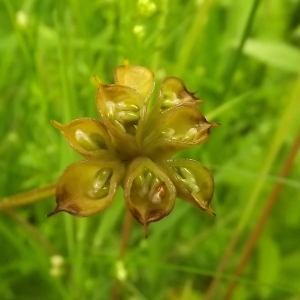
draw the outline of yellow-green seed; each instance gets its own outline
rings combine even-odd
[[[187,168],[185,167],[181,167],[179,168],[180,174],[181,176],[187,179],[189,179],[194,182],[195,182],[195,178],[191,171]]]
[[[115,103],[111,101],[107,101],[106,105],[107,109],[107,118],[111,119],[109,120],[114,120],[115,118]]]
[[[95,180],[93,186],[94,190],[100,190],[105,184],[112,172],[113,171],[109,168],[101,168],[97,173],[95,177]]]
[[[155,192],[150,199],[153,204],[160,204],[162,201],[164,197],[166,192],[165,183],[160,183],[156,188]]]
[[[101,149],[106,149],[106,145],[103,136],[102,138],[99,134],[93,133],[87,133],[79,129],[78,128],[75,132],[75,138],[82,148],[83,148],[88,151],[93,151]]]
[[[139,109],[139,107],[135,104],[129,101],[120,101],[115,104],[118,111],[128,111],[137,112]]]
[[[193,127],[189,129],[182,138],[182,141],[189,142],[195,141],[194,140],[195,138],[197,133],[197,129]]]
[[[156,177],[154,177],[151,183],[151,187],[149,192],[148,197],[151,202],[153,202],[153,198],[154,199],[158,201],[157,197],[155,195],[157,191],[157,189],[161,182],[161,180]]]
[[[167,128],[166,130],[162,132],[162,135],[170,138],[171,137],[175,134],[175,129],[171,128]]]
[[[145,178],[146,184],[150,185],[153,180],[154,176],[152,172],[150,171],[146,171],[145,174]]]
[[[132,122],[138,120],[140,116],[139,112],[125,111],[121,111],[116,114],[116,119],[120,122],[122,123],[127,122]]]
[[[101,189],[97,190],[95,190],[95,189],[91,191],[89,195],[93,198],[98,199],[104,198],[104,197],[108,195],[109,191],[109,186],[108,184],[104,186]]]
[[[180,181],[184,184],[184,185],[192,194],[200,191],[200,189],[196,182],[196,180],[194,176],[191,171],[188,168],[182,167],[179,168],[179,173],[178,173]]]
[[[146,182],[144,176],[142,174],[138,175],[134,180],[134,183],[137,188],[141,188],[146,185]]]
[[[176,94],[174,93],[164,93],[164,100],[162,104],[162,108],[165,109],[172,107],[180,103],[180,99],[178,99]]]
[[[117,120],[114,120],[114,123],[119,129],[125,133],[126,133],[126,130],[124,126],[123,127],[123,123],[122,125],[121,122]]]
[[[140,197],[143,197],[148,193],[149,189],[149,183],[148,185],[143,174],[139,174],[134,180],[134,186],[137,192]]]

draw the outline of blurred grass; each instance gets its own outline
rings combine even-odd
[[[274,183],[282,181],[284,185],[283,191],[242,277],[238,278],[239,285],[232,299],[298,299],[300,295],[299,213],[300,189],[300,159],[298,154],[289,178],[277,177],[300,126],[300,49],[300,1],[293,0],[237,1],[230,0],[174,1],[125,1],[99,0],[88,3],[78,0],[62,1],[0,0],[0,101],[1,134],[0,189],[1,197],[43,186],[56,180],[66,166],[79,158],[50,123],[51,118],[63,123],[85,116],[97,117],[94,101],[95,89],[92,76],[97,75],[105,83],[112,82],[113,70],[126,57],[131,63],[150,67],[156,75],[157,88],[165,76],[176,76],[182,78],[190,90],[198,90],[197,95],[204,100],[201,108],[210,121],[219,121],[222,125],[212,131],[210,139],[198,148],[185,151],[182,156],[197,159],[212,170],[216,181],[215,195],[212,205],[217,214],[215,219],[179,200],[169,217],[149,226],[149,239],[144,239],[139,225],[135,223],[130,238],[130,244],[122,263],[117,263],[124,211],[122,193],[119,193],[112,206],[100,215],[84,219],[77,219],[68,215],[60,214],[50,219],[44,218],[54,205],[53,198],[1,215],[0,222],[0,298],[5,300],[64,299],[108,299],[113,283],[124,267],[127,277],[122,282],[122,299],[203,299],[212,277],[218,276],[222,279],[214,299],[221,299],[246,239],[254,226]],[[236,228],[241,232],[241,239],[227,270],[222,274],[217,274],[216,269]],[[64,261],[61,274],[53,261],[53,255],[61,255]],[[249,23],[250,10],[256,2],[259,6]]]

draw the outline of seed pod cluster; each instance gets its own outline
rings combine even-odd
[[[213,177],[207,169],[198,162],[188,159],[171,159],[171,157],[184,149],[196,146],[202,143],[209,137],[210,129],[219,124],[208,122],[197,107],[201,102],[193,93],[189,92],[182,81],[175,77],[169,77],[164,80],[160,88],[159,96],[153,107],[149,110],[148,103],[154,88],[154,75],[149,69],[141,66],[134,66],[125,61],[124,65],[117,67],[114,75],[116,83],[108,85],[103,84],[96,78],[98,86],[96,97],[96,103],[100,116],[100,121],[89,118],[78,119],[65,126],[53,120],[53,125],[62,132],[70,144],[85,160],[73,164],[66,169],[58,181],[56,193],[56,207],[50,215],[63,211],[78,216],[89,216],[100,212],[108,207],[113,200],[118,186],[124,188],[124,196],[127,207],[135,219],[144,226],[146,236],[148,223],[160,220],[169,214],[173,208],[177,196],[214,215],[210,207],[210,203],[213,195],[214,185]]]

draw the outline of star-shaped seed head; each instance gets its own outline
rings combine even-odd
[[[175,77],[168,77],[162,83],[157,101],[150,110],[148,103],[154,89],[154,75],[149,69],[141,66],[134,66],[125,61],[124,65],[117,67],[114,74],[115,83],[110,85],[103,85],[99,79],[95,77],[98,87],[96,97],[96,103],[100,116],[100,121],[89,118],[76,119],[66,126],[53,121],[53,125],[61,131],[74,149],[84,157],[83,161],[72,164],[64,171],[57,184],[56,195],[56,208],[50,215],[63,211],[67,212],[76,216],[89,216],[100,212],[107,208],[113,200],[118,186],[123,187],[125,202],[127,207],[135,219],[142,224],[146,235],[148,224],[161,219],[168,215],[173,208],[176,197],[180,197],[212,215],[215,215],[210,206],[214,188],[213,178],[209,171],[199,163],[190,159],[172,159],[172,156],[184,149],[190,148],[201,144],[209,137],[210,129],[219,124],[208,122],[201,112],[197,108],[201,102],[193,93],[189,92],[183,82]]]

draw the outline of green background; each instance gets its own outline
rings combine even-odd
[[[300,181],[300,155],[295,156],[288,176],[279,175],[299,134],[300,120],[300,1],[294,0],[237,1],[231,0],[194,0],[128,1],[100,0],[96,1],[0,0],[0,192],[3,197],[44,186],[55,181],[69,164],[80,159],[57,130],[49,122],[54,119],[64,124],[81,117],[98,117],[94,101],[96,87],[92,75],[96,75],[105,83],[113,83],[113,69],[128,58],[131,64],[149,67],[155,73],[157,90],[165,76],[176,76],[182,79],[190,91],[195,91],[202,100],[201,110],[209,121],[220,122],[221,126],[213,129],[209,140],[199,147],[184,151],[180,156],[196,159],[209,168],[215,177],[215,192],[212,206],[217,215],[215,219],[178,198],[171,215],[149,226],[149,239],[144,239],[141,226],[134,221],[125,255],[119,260],[122,227],[125,208],[121,190],[110,208],[97,216],[81,219],[62,213],[47,219],[46,215],[55,207],[54,197],[2,213],[0,219],[0,300],[109,299],[116,281],[120,280],[120,299],[141,300],[163,299],[181,300],[206,299],[207,291],[213,277],[221,279],[211,299],[223,299],[246,244],[262,213],[275,186],[281,183],[282,189],[271,212],[242,274],[237,279],[238,284],[230,299],[279,299],[300,300]],[[218,273],[218,267],[233,236],[240,236],[225,270]],[[55,261],[57,254],[64,262],[58,266]]]

